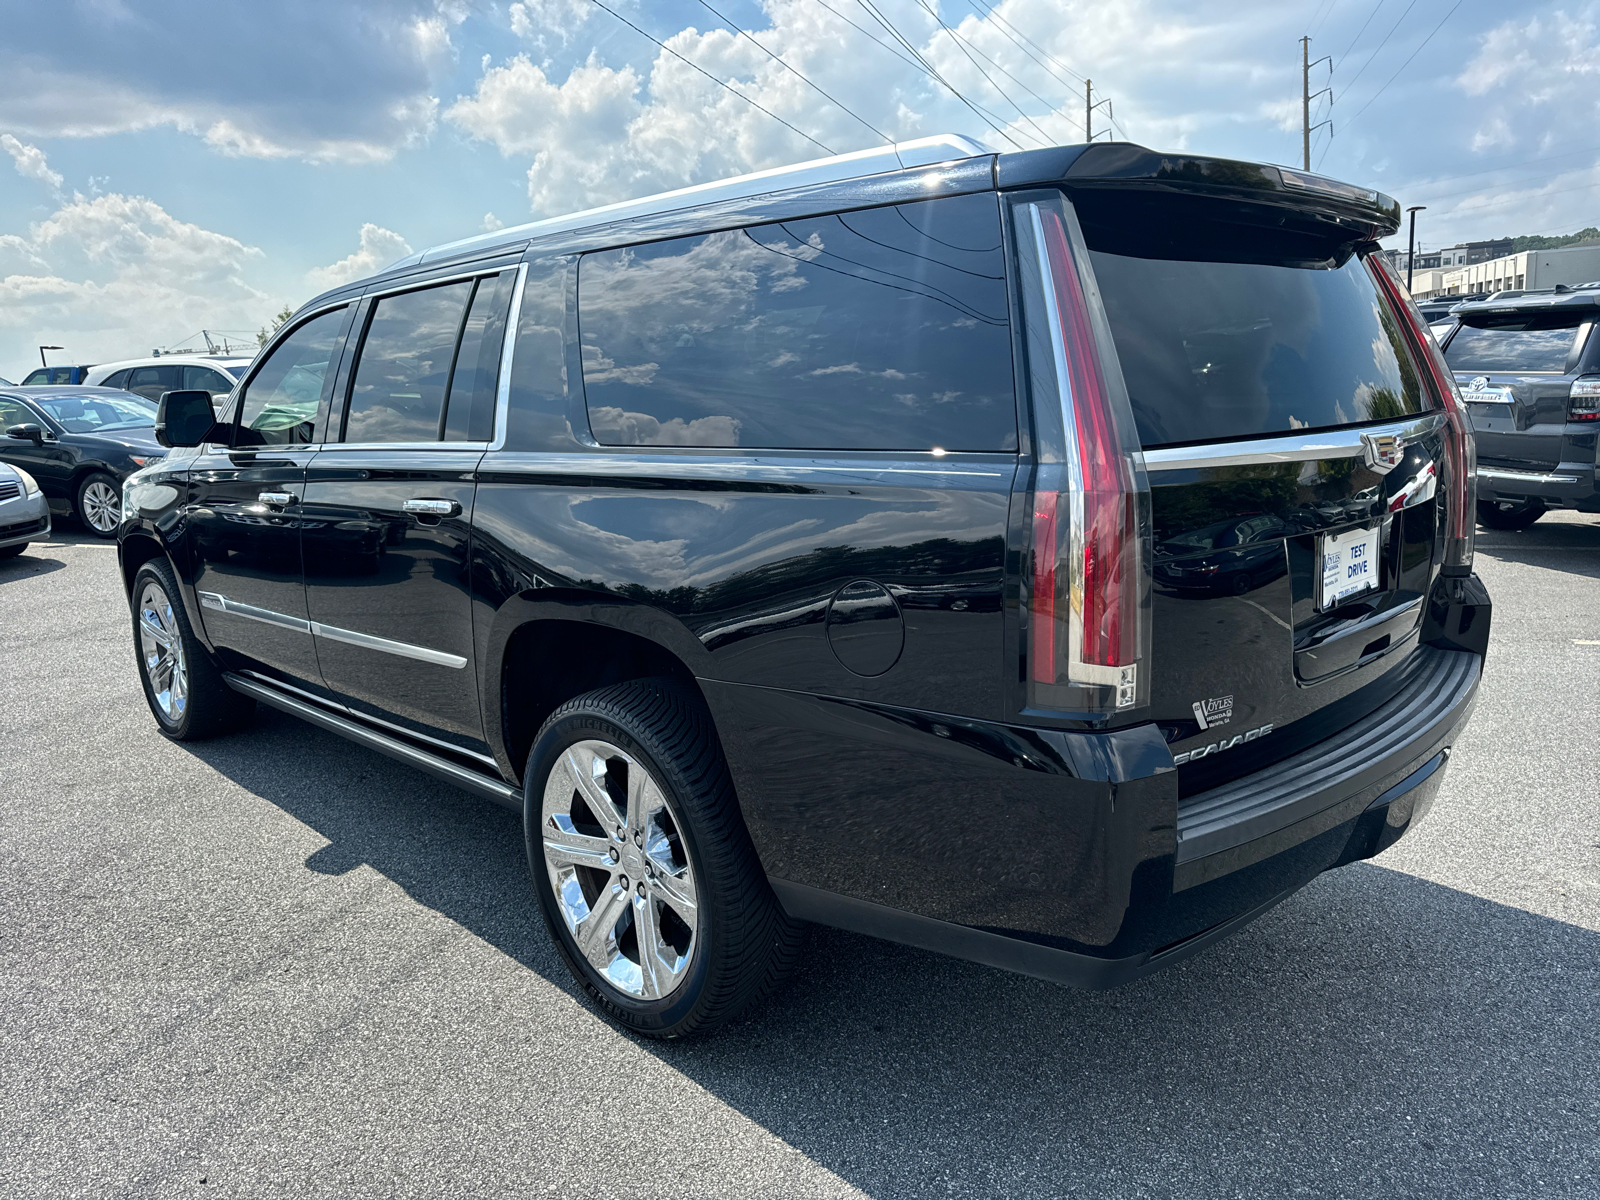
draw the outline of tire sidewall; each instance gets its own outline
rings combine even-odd
[[[120,484],[114,477],[103,471],[93,471],[79,481],[73,496],[76,514],[80,523],[91,536],[106,540],[111,540],[117,538],[117,529],[114,528],[108,532],[101,532],[89,521],[85,512],[83,497],[89,486],[97,481],[103,481],[120,494]]]
[[[530,870],[542,915],[567,964],[601,1010],[627,1028],[660,1036],[672,1036],[675,1029],[691,1024],[703,998],[716,956],[719,929],[711,890],[715,885],[708,875],[699,842],[704,835],[692,807],[686,802],[684,784],[669,762],[627,728],[604,714],[579,708],[557,717],[542,731],[531,750],[524,776],[524,831]],[[625,996],[604,980],[578,949],[557,905],[544,858],[541,829],[545,783],[560,754],[576,742],[592,739],[609,741],[642,763],[668,793],[674,818],[684,833],[699,898],[696,953],[687,978],[673,994],[661,1000],[641,1001]]]
[[[193,679],[193,664],[196,647],[175,581],[157,559],[142,565],[134,576],[130,606],[136,667],[144,696],[161,732],[174,740],[181,740],[187,735],[194,714]],[[167,719],[155,697],[144,661],[139,615],[142,592],[147,581],[155,582],[161,587],[173,609],[181,641],[190,684],[189,701],[181,718],[175,722]]]

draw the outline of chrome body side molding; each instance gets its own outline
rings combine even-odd
[[[236,691],[344,737],[520,813],[522,809],[522,790],[499,779],[494,779],[338,715],[322,707],[286,694],[275,688],[234,673],[224,673],[224,681]]]
[[[1441,411],[1380,426],[1353,427],[1310,434],[1295,434],[1211,444],[1152,449],[1144,452],[1146,470],[1186,470],[1266,463],[1315,461],[1366,455],[1373,440],[1393,438],[1396,449],[1426,436],[1440,426],[1446,419]]]
[[[233,600],[219,593],[198,591],[201,607],[357,646],[454,669],[464,669],[467,664],[466,657],[299,618]]]

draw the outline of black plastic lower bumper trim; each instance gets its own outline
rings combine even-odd
[[[1095,990],[1112,988],[1167,967],[1229,936],[1292,895],[1298,888],[1287,890],[1248,911],[1162,949],[1119,959],[1098,958],[918,915],[769,876],[769,882],[787,914],[793,918],[876,937],[1066,985]]]

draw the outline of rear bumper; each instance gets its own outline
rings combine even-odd
[[[1392,700],[1339,734],[1267,769],[1177,803],[1175,851],[1161,860],[1139,861],[1134,844],[1102,845],[1104,858],[1130,864],[1124,886],[1105,889],[1117,873],[1103,868],[1084,872],[1099,884],[1094,893],[1076,895],[1069,906],[1080,911],[1097,906],[1106,925],[1120,929],[1101,954],[1037,932],[951,922],[782,878],[770,882],[790,916],[910,944],[1053,981],[1088,988],[1110,988],[1170,965],[1232,934],[1326,871],[1384,851],[1426,815],[1442,782],[1451,747],[1469,717],[1481,675],[1482,655],[1471,651],[1423,646],[1409,682]],[[1113,921],[1105,905],[1120,909]]]
[[[1588,511],[1600,510],[1600,484],[1597,480],[1596,464],[1592,462],[1568,462],[1546,469],[1535,469],[1480,463],[1477,473],[1477,497],[1481,501],[1540,499],[1550,508],[1573,508]]]

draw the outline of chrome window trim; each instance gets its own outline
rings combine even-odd
[[[422,279],[415,279],[386,287],[373,289],[363,293],[362,299],[379,299],[389,296],[474,279],[498,275],[516,267],[525,267],[525,264],[502,264],[495,267],[483,266],[447,275],[432,276]]]
[[[347,450],[356,451],[463,451],[481,453],[490,448],[490,443],[482,442],[446,441],[429,441],[425,442],[378,442],[356,443],[330,442],[318,443],[323,454],[332,454]]]
[[[215,592],[197,591],[202,608],[222,612],[282,628],[454,669],[464,669],[469,661],[462,656],[291,616],[237,601]]]
[[[1372,437],[1395,436],[1403,445],[1428,435],[1445,422],[1445,413],[1436,411],[1417,418],[1410,418],[1382,425],[1362,425],[1310,434],[1293,434],[1249,440],[1147,450],[1142,453],[1147,470],[1183,470],[1282,462],[1303,462],[1361,456],[1364,452],[1364,435]]]
[[[486,450],[493,451],[502,450],[506,442],[510,402],[510,382],[520,324],[520,313],[528,266],[527,262],[521,262],[518,267],[506,322],[497,387],[493,437]]]

